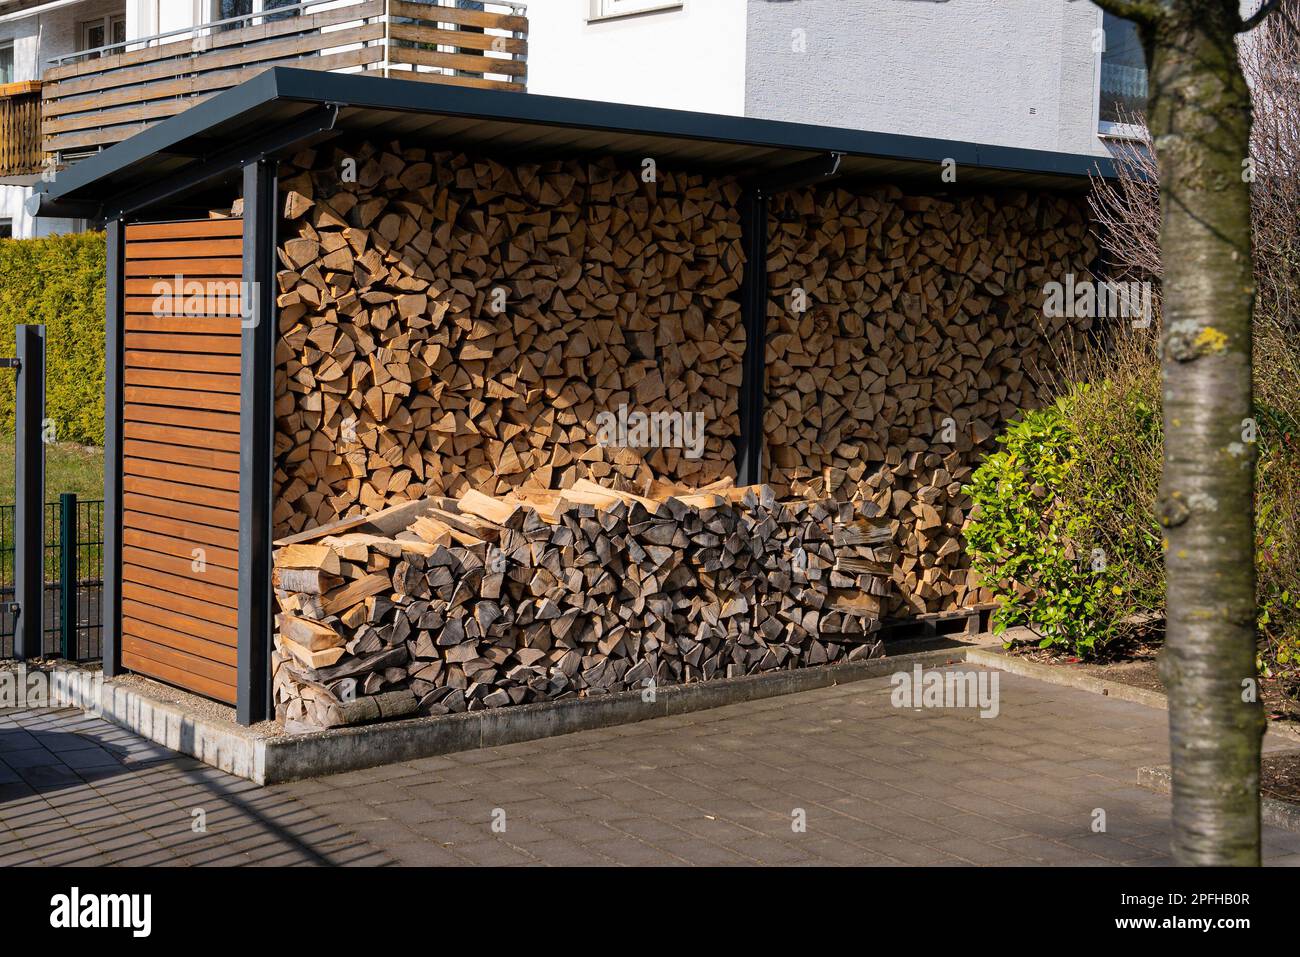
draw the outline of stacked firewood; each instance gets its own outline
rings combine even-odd
[[[443,714],[802,667],[880,655],[879,614],[890,593],[898,522],[841,501],[779,501],[769,486],[735,488],[725,481],[695,492],[654,482],[639,496],[580,480],[564,492],[520,491],[503,498],[470,491],[458,498],[429,497],[283,539],[276,544],[274,583],[280,606],[273,665],[277,714],[291,730],[336,726],[414,713]]]
[[[1005,422],[1023,409],[1042,405],[1053,373],[1092,325],[1089,319],[1046,318],[1042,308],[1044,284],[1073,273],[1082,282],[1097,251],[1080,199],[1019,193],[941,197],[909,196],[890,186],[859,193],[825,187],[775,195],[768,253],[769,281],[765,436],[771,482],[778,490],[871,502],[902,525],[895,614],[935,612],[986,600],[968,569],[960,537],[970,506],[961,489]]]
[[[583,478],[634,486],[659,478],[698,486],[733,475],[744,338],[738,295],[743,266],[737,183],[629,162],[553,162],[507,166],[457,153],[364,143],[353,148],[301,153],[280,167],[284,222],[279,258],[275,528],[282,535],[404,501],[477,489],[493,495],[522,487],[563,488]],[[690,414],[704,429],[699,447],[628,448],[599,440],[599,415],[621,410]]]

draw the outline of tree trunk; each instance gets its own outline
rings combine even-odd
[[[1254,535],[1255,450],[1252,417],[1252,338],[1253,284],[1248,163],[1251,105],[1233,37],[1241,27],[1236,0],[1176,0],[1146,27],[1151,59],[1150,125],[1160,170],[1165,296],[1163,362],[1165,447],[1159,518],[1166,531],[1168,633],[1160,668],[1168,690],[1173,781],[1173,854],[1179,864],[1251,866],[1260,863],[1259,770],[1264,718],[1257,694]]]

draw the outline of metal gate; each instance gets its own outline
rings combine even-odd
[[[44,655],[80,661],[98,659],[101,653],[102,625],[100,602],[102,591],[103,500],[79,500],[75,494],[65,492],[58,501],[46,503],[44,514],[44,621],[42,651]],[[11,603],[15,601],[14,578],[15,550],[13,504],[0,504],[0,658],[13,657],[16,616]]]

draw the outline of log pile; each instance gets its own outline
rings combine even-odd
[[[279,255],[275,530],[279,537],[405,502],[478,490],[490,496],[573,487],[582,480],[633,493],[659,481],[697,488],[733,476],[744,341],[738,290],[744,267],[736,182],[615,160],[514,165],[389,142],[298,154],[279,169],[284,219]],[[1090,322],[1042,315],[1042,285],[1070,273],[1085,279],[1096,252],[1082,201],[1064,196],[1007,192],[921,196],[881,186],[864,192],[812,187],[773,195],[770,223],[765,436],[766,475],[776,494],[870,503],[901,526],[888,615],[936,612],[987,600],[970,575],[960,536],[970,506],[961,489],[1007,419],[1044,401],[1043,384]],[[675,448],[623,448],[598,441],[598,416],[623,409],[698,414],[706,435],[701,458]]]
[[[769,486],[734,488],[726,481],[695,491],[653,482],[643,495],[619,492],[582,480],[564,492],[522,491],[500,498],[470,490],[458,499],[431,496],[278,541],[273,582],[280,607],[273,663],[276,712],[289,730],[307,730],[417,713],[444,714],[810,666],[879,655],[879,613],[890,592],[898,522],[840,501],[779,501]]]
[[[1018,193],[938,197],[908,195],[884,186],[861,194],[823,187],[775,195],[768,252],[769,282],[765,433],[769,480],[780,493],[815,494],[871,503],[902,524],[894,614],[942,611],[988,600],[969,572],[960,536],[970,506],[961,489],[1007,419],[1046,400],[1044,382],[1092,324],[1086,319],[1044,318],[1043,285],[1072,272],[1082,281],[1096,253],[1081,201],[1069,197]]]
[[[283,215],[278,292],[276,532],[280,536],[408,500],[478,489],[492,496],[520,488],[565,488],[582,479],[637,488],[653,478],[699,486],[733,475],[744,338],[738,295],[743,268],[737,183],[627,162],[553,162],[509,167],[457,153],[364,143],[345,150],[301,153],[279,168]],[[678,447],[631,450],[597,442],[597,416],[621,409],[698,414],[706,436],[702,456],[688,456]]]

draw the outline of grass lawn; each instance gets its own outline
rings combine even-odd
[[[73,492],[82,500],[97,500],[103,498],[103,472],[104,454],[102,449],[61,443],[48,446],[46,453],[46,502],[55,502],[62,492]],[[12,436],[0,437],[0,504],[7,505],[14,503],[14,444]]]

